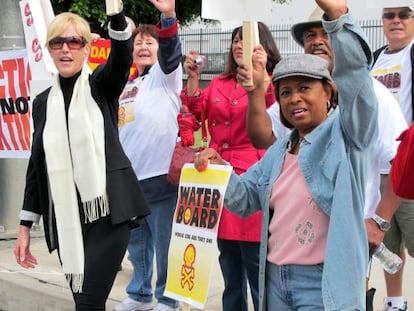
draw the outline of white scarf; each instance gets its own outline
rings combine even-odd
[[[63,270],[73,292],[81,292],[84,278],[84,250],[76,188],[78,189],[81,199],[85,216],[85,222],[91,222],[109,214],[109,206],[106,193],[106,174],[104,124],[102,113],[92,96],[89,82],[90,68],[85,64],[81,73],[75,84],[68,113],[68,122],[66,122],[65,107],[63,95],[57,74],[55,78],[47,100],[46,122],[43,134],[44,150],[51,193],[54,205],[57,227],[60,256]]]

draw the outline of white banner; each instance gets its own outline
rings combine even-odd
[[[270,0],[202,0],[202,8],[201,17],[203,18],[224,21],[231,21],[235,20],[242,21],[260,21],[266,19],[266,16],[270,16],[272,1]]]
[[[33,77],[31,88],[31,97],[34,98],[38,93],[42,91],[51,84],[53,74],[56,73],[56,69],[50,56],[45,46],[46,44],[46,35],[47,27],[51,20],[54,16],[50,1],[42,0],[22,0],[20,3],[21,14],[25,37],[26,46],[30,67],[32,72],[37,73]]]

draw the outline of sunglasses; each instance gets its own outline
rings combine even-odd
[[[397,15],[400,20],[407,20],[414,17],[412,13],[413,12],[397,12],[399,13],[393,12],[384,12],[382,16],[385,19],[393,20]]]
[[[68,36],[70,37],[56,37],[50,40],[48,44],[51,50],[58,50],[63,48],[64,43],[66,43],[69,49],[78,50],[82,48],[86,45],[87,41],[84,37]]]

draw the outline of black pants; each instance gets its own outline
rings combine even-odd
[[[112,226],[109,215],[93,223],[83,224],[84,247],[85,255],[84,280],[82,292],[73,294],[76,306],[76,311],[84,311],[105,310],[105,305],[113,284],[119,267],[125,254],[130,234],[130,228],[128,223]]]

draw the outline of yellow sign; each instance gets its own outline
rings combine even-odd
[[[174,216],[168,260],[168,271],[166,289],[164,295],[174,299],[182,301],[199,309],[203,309],[207,298],[211,268],[217,247],[216,242],[219,223],[223,205],[224,196],[232,169],[232,166],[214,165],[209,165],[205,171],[199,173],[192,164],[185,164],[182,170],[179,187],[177,204]]]

